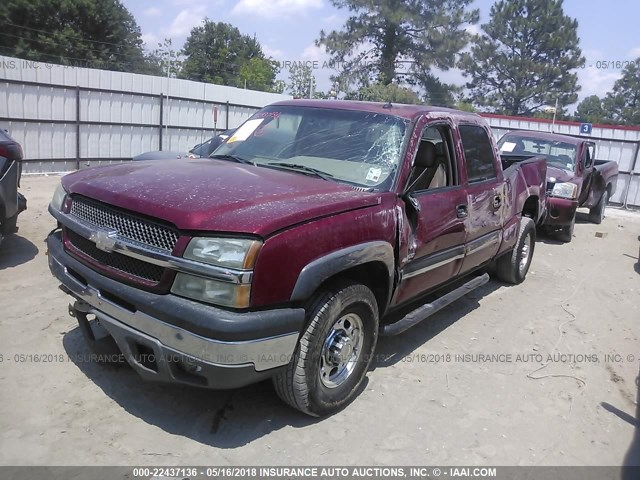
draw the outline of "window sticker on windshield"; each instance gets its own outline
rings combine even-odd
[[[516,146],[516,143],[510,142],[506,142],[502,145],[501,150],[501,152],[512,152]]]
[[[227,143],[232,143],[238,141],[243,141],[247,139],[258,127],[262,123],[264,119],[260,118],[261,119],[255,119],[249,120],[238,129],[227,141]]]
[[[276,119],[280,117],[281,113],[279,112],[260,112],[256,114],[256,117],[269,118]]]
[[[366,178],[367,181],[376,182],[378,182],[380,177],[382,173],[382,169],[373,167],[369,169]]]

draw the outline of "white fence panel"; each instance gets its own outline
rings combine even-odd
[[[290,96],[163,77],[64,66],[0,56],[0,126],[9,130],[14,138],[22,144],[25,154],[24,172],[40,172],[67,171],[85,167],[124,161],[145,151],[170,150],[185,152],[196,144],[211,137],[214,131],[213,109],[217,107],[217,131],[236,127],[260,108],[276,101],[292,98]]]

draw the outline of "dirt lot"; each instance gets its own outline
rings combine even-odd
[[[218,392],[144,384],[130,368],[107,367],[80,361],[87,352],[74,320],[66,314],[70,298],[62,293],[48,270],[43,239],[55,225],[46,208],[59,177],[25,177],[22,188],[30,207],[19,219],[20,233],[4,241],[0,254],[0,465],[154,464],[207,465],[259,464],[372,465],[390,464],[595,465],[640,464],[640,450],[637,377],[640,358],[638,321],[640,317],[639,215],[612,209],[600,227],[580,220],[572,244],[560,244],[549,239],[539,239],[527,282],[512,288],[493,282],[400,337],[382,339],[364,391],[347,410],[324,420],[311,419],[282,405],[268,382],[236,391]],[[478,355],[501,355],[490,363]],[[606,238],[596,238],[595,232],[606,232]]]

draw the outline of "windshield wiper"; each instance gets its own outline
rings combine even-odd
[[[301,172],[304,173],[308,173],[313,175],[324,180],[330,181],[337,182],[334,176],[328,173],[314,168],[299,164],[291,164],[284,162],[273,162],[264,164],[261,166],[283,167],[283,168]]]
[[[243,158],[236,155],[226,154],[213,154],[208,157],[209,158],[219,159],[233,161],[237,163],[247,164],[254,165],[255,167],[255,163],[249,160]]]

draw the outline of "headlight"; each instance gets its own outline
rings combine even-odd
[[[250,284],[236,284],[214,280],[192,275],[181,273],[177,273],[172,287],[171,292],[178,295],[209,303],[236,308],[245,308],[249,306],[250,296]]]
[[[261,242],[249,239],[237,239],[197,237],[191,240],[184,253],[184,258],[223,267],[241,269],[249,269],[253,268]]]
[[[552,196],[564,198],[569,199],[575,199],[577,195],[577,185],[572,183],[556,183],[553,188],[552,192]]]
[[[61,211],[66,197],[67,193],[61,182],[57,187],[54,193],[50,204],[55,210]]]

